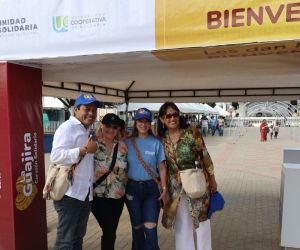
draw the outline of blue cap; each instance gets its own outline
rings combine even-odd
[[[145,119],[149,121],[150,123],[152,120],[152,115],[151,111],[146,108],[141,108],[137,110],[135,114],[133,119],[136,120]]]
[[[223,197],[219,192],[214,192],[216,193],[212,193],[210,199],[210,205],[208,213],[208,218],[209,220],[212,216],[212,215],[214,212],[222,210],[224,207],[225,201]]]
[[[96,100],[96,99],[92,94],[84,93],[82,94],[77,98],[75,102],[75,106],[78,107],[80,105],[87,105],[92,104],[92,103],[96,105],[97,108],[100,108],[102,105],[102,103]]]

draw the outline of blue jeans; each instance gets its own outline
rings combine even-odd
[[[219,126],[219,135],[222,136],[224,135],[224,126]]]
[[[137,181],[129,180],[126,187],[126,195],[125,202],[129,213],[132,226],[132,250],[159,250],[157,232],[157,226],[160,209],[160,207],[158,199],[160,195],[159,190],[157,184],[153,180],[145,181]],[[153,223],[156,225],[153,227],[145,226],[145,223]]]
[[[216,127],[215,126],[211,126],[211,133],[213,137],[216,131]]]
[[[202,127],[201,132],[202,136],[205,136],[206,137],[208,130],[207,132],[208,128],[206,127]]]
[[[88,195],[84,202],[76,199],[65,195],[62,200],[58,201],[54,201],[54,207],[58,214],[58,219],[57,236],[55,246],[55,250],[82,250],[83,238],[86,233],[87,224],[89,215],[91,208],[91,202],[88,201]]]

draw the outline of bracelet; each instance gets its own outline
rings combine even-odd
[[[162,190],[165,190],[166,188],[166,186],[162,186]]]

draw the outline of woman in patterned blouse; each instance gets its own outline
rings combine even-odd
[[[116,232],[119,220],[123,209],[124,203],[125,188],[127,180],[126,170],[127,166],[127,148],[124,142],[119,141],[120,136],[120,129],[123,123],[121,119],[116,114],[110,113],[104,116],[101,124],[98,130],[97,136],[98,142],[97,141],[98,148],[94,156],[94,165],[95,167],[94,182],[103,175],[108,172],[111,164],[115,146],[118,144],[118,148],[116,161],[112,171],[110,173],[101,183],[94,188],[94,197],[92,205],[92,212],[97,220],[103,232],[101,243],[101,249],[113,250],[116,238]]]
[[[162,138],[168,170],[168,179],[167,188],[169,192],[170,199],[169,203],[165,205],[162,221],[163,226],[168,229],[175,226],[175,244],[177,250],[211,250],[211,235],[210,220],[207,218],[209,205],[210,193],[217,191],[217,184],[215,180],[213,163],[207,150],[202,137],[198,131],[191,129],[186,129],[184,121],[180,116],[180,112],[177,106],[172,102],[166,102],[161,107],[159,111],[158,130],[158,135]],[[182,189],[179,173],[179,170],[194,168],[196,161],[200,162],[201,167],[205,170],[207,185],[207,191],[202,197],[195,199],[188,197]],[[194,238],[194,229],[196,233]],[[197,246],[195,248],[195,241]]]

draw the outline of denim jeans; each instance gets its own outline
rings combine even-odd
[[[224,135],[224,126],[219,126],[219,135],[222,136]]]
[[[82,250],[83,238],[85,234],[89,215],[91,208],[91,203],[88,199],[88,195],[84,202],[71,197],[65,195],[62,200],[58,201],[54,201],[54,207],[58,214],[58,219],[57,236],[55,246],[55,250]]]
[[[216,131],[216,127],[215,126],[211,126],[211,133],[213,137]]]
[[[205,138],[208,132],[208,128],[206,127],[202,127],[201,132],[202,136],[205,136]]]
[[[114,250],[115,241],[116,239],[116,233],[119,221],[124,205],[124,198],[117,199],[97,197],[94,197],[92,204],[92,212],[99,224],[103,232],[101,240],[101,249],[106,250]]]
[[[153,180],[145,181],[135,181],[129,180],[126,187],[126,195],[125,202],[129,213],[132,226],[132,250],[159,250],[157,232],[157,226],[160,209],[160,207],[158,199],[160,195],[157,184]],[[156,224],[153,228],[147,227],[146,228],[145,223],[152,223]]]

